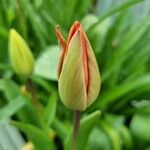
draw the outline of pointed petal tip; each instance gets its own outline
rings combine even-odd
[[[60,45],[65,49],[66,45],[66,41],[62,34],[61,33],[59,25],[56,25],[55,31],[56,33],[56,35],[58,39]]]
[[[76,25],[80,25],[80,22],[79,21],[75,21],[74,24]]]
[[[76,31],[79,27],[81,26],[79,25],[81,25],[79,21],[75,21],[73,25]]]
[[[57,23],[55,30],[59,30],[60,28],[60,27]]]
[[[17,32],[16,31],[15,29],[11,28],[9,32],[10,32],[10,36],[15,36]]]
[[[10,33],[14,32],[14,29],[12,27],[9,31]]]
[[[55,28],[55,31],[57,36],[57,38],[60,32],[60,26],[57,24]]]
[[[10,41],[16,41],[20,36],[22,38],[19,34],[15,29],[11,28],[9,31],[9,37]]]

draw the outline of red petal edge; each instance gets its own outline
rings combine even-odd
[[[71,39],[80,26],[80,23],[78,21],[74,21],[76,22],[71,26],[68,37],[67,42],[68,43],[69,43]]]
[[[86,36],[84,31],[81,25],[80,27],[81,35],[80,33],[81,37],[82,48],[82,52],[83,66],[84,74],[86,89],[86,90],[88,94],[89,84],[89,74],[88,63],[87,48],[86,37],[84,36]]]
[[[67,49],[66,48],[66,41],[60,31],[60,29],[59,25],[57,25],[55,31],[56,31],[56,35],[58,39],[59,44],[62,46],[63,50]]]
[[[59,24],[58,26],[57,24],[56,28],[55,32],[56,30],[56,35],[58,39],[58,42],[61,47],[62,50],[60,55],[58,69],[58,78],[59,78],[62,68],[65,55],[66,49],[66,41],[60,31]]]

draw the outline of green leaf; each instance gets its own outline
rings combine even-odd
[[[149,146],[144,149],[145,150],[150,150],[150,146]]]
[[[55,117],[54,123],[53,121],[52,127],[57,133],[61,139],[64,144],[65,138],[63,137],[65,137],[71,132],[68,132],[72,129],[70,129],[71,127],[67,125],[69,124],[65,125],[67,124],[61,121],[56,118]]]
[[[18,84],[14,84],[16,83],[11,80],[7,79],[5,79],[4,82],[4,92],[8,101],[11,101],[21,95],[20,92],[20,90],[18,86],[16,85]]]
[[[143,141],[150,142],[150,129],[149,127],[150,123],[150,119],[149,114],[135,114],[132,119],[130,126],[130,128],[131,132],[136,139],[140,141]]]
[[[110,141],[112,145],[112,149],[115,150],[121,150],[121,141],[119,133],[116,131],[116,129],[106,122],[104,121],[100,121],[99,123],[100,127],[104,130],[109,137],[110,139]]]
[[[116,134],[118,133],[120,137],[120,140],[123,146],[127,149],[132,150],[133,146],[133,142],[132,137],[128,129],[124,124],[125,118],[124,116],[110,114],[106,114],[105,117],[105,121],[114,129],[112,130],[116,130],[117,133]]]
[[[81,0],[83,1],[77,0],[75,11],[75,12],[79,12],[77,14],[80,18],[85,14],[86,14],[91,6],[92,0]]]
[[[58,99],[57,93],[53,93],[50,97],[48,101],[48,104],[46,108],[45,109],[45,115],[44,113],[45,117],[45,120],[48,126],[50,126],[53,122],[55,118],[57,103],[57,97]]]
[[[106,113],[104,117],[105,121],[104,119],[105,123],[106,123],[115,131],[113,132],[117,132],[115,133],[119,135],[117,137],[119,136],[120,137],[120,141],[121,145],[127,149],[128,149],[132,150],[133,142],[132,137],[128,129],[124,124],[125,120],[125,117],[122,115],[107,114]]]
[[[41,77],[52,80],[56,81],[57,79],[57,68],[58,62],[59,50],[58,46],[50,46],[46,48],[37,60],[35,66],[34,74]]]
[[[95,104],[93,105],[96,106],[98,108],[106,109],[111,103],[117,101],[120,97],[125,95],[130,92],[139,88],[141,88],[141,89],[145,86],[150,86],[150,75],[149,74],[145,75],[139,78],[129,82],[123,84],[107,91],[102,94],[99,99],[101,100],[97,100]]]
[[[20,0],[22,1],[17,1],[18,5],[21,5],[22,10],[21,8],[21,10],[25,13],[26,13],[26,17],[27,15],[32,26],[36,36],[40,43],[43,48],[46,44],[45,38],[46,40],[47,38],[48,40],[49,36],[43,23],[44,23],[40,17],[37,13],[32,5],[31,5],[29,0]]]
[[[35,113],[35,110],[32,104],[31,100],[26,97],[22,96],[18,85],[13,81],[8,79],[5,79],[3,83],[4,83],[4,86],[3,91],[5,95],[7,100],[9,101],[7,102],[12,102],[13,100],[21,98],[25,101],[26,101],[27,105],[22,109],[17,112],[17,115],[20,120],[24,122],[29,122],[34,124],[39,125],[39,123],[37,119],[37,117]]]
[[[18,97],[7,104],[7,105],[0,109],[0,123],[3,122],[8,119],[24,106],[25,106],[26,102],[23,98],[24,97],[19,96],[21,97]]]
[[[78,136],[77,141],[77,149],[80,150],[84,150],[85,147],[90,133],[96,124],[98,120],[100,117],[100,111],[96,111],[92,113],[87,116],[81,120],[80,125]],[[70,136],[69,134],[69,137],[66,142],[65,149],[66,150],[71,150],[72,136],[72,131]]]
[[[4,80],[2,79],[0,79],[0,91],[4,89]]]
[[[64,9],[63,15],[66,17],[63,17],[65,25],[66,23],[70,23],[72,19],[73,16],[74,18],[75,5],[76,7],[77,0],[70,0],[72,1],[68,0],[64,0],[64,7],[63,11]]]
[[[115,51],[114,57],[112,59],[108,60],[108,63],[112,65],[104,72],[102,78],[102,82],[103,82],[111,76],[112,79],[110,80],[116,80],[111,83],[113,83],[119,78],[117,78],[119,73],[120,73],[122,63],[129,57],[132,50],[133,49],[131,49],[134,45],[139,43],[139,39],[143,37],[146,30],[147,32],[150,24],[149,17],[143,21],[142,22],[142,23],[136,25],[131,28],[125,35],[123,39],[119,44],[119,45]],[[113,74],[114,76],[111,75]]]
[[[59,23],[62,18],[61,18],[63,14],[62,11],[62,6],[64,3],[64,1],[60,0],[57,1],[57,4],[55,0],[44,0],[42,4],[41,11],[41,12],[43,15],[43,17],[47,18],[47,20],[50,24],[50,26],[51,24],[54,28],[58,22]]]
[[[100,128],[96,126],[92,131],[90,134],[87,146],[86,145],[86,150],[112,150],[112,147],[111,142],[108,135]]]
[[[17,127],[22,131],[27,134],[31,141],[33,142],[36,149],[37,150],[55,150],[55,148],[54,144],[47,134],[40,129],[32,125],[19,122],[15,121],[12,121],[12,124]]]
[[[2,63],[0,61],[0,70],[1,70],[5,71],[10,69],[10,66],[8,64]],[[3,56],[3,53],[0,54]]]
[[[49,83],[50,82],[40,77],[36,76],[32,76],[32,80],[37,84],[35,85],[42,86],[40,87],[45,88],[43,89],[49,93],[51,93],[55,91],[56,89],[54,85]]]
[[[127,127],[123,125],[122,127],[121,125],[120,132],[119,130],[122,141],[123,145],[124,146],[126,150],[133,150],[133,141],[131,133]]]
[[[114,14],[127,8],[138,3],[144,1],[142,0],[129,0],[125,2],[126,3],[120,4],[120,5],[113,8],[107,11],[104,15],[100,17],[98,21],[89,28],[89,32],[92,28],[93,29],[100,23],[105,19],[110,16]]]
[[[3,27],[0,26],[0,37],[6,39],[7,39],[8,35],[8,31]]]
[[[128,54],[131,54],[127,51],[131,50],[132,47],[136,44],[138,44],[140,38],[143,38],[141,37],[146,35],[144,33],[149,30],[150,22],[150,20],[145,19],[141,24],[137,24],[139,25],[134,27],[124,36],[123,40],[120,43],[117,49],[116,48],[116,52],[113,59],[113,66],[115,66],[115,69],[113,70],[114,76],[111,75],[111,77],[112,87],[113,87],[119,77],[120,70],[122,62],[127,58]],[[118,61],[119,59],[120,61],[120,62]]]

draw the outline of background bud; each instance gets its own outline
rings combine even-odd
[[[25,76],[29,76],[32,73],[34,64],[34,59],[32,53],[30,49],[22,37],[13,29],[10,30],[9,49],[9,53],[11,64],[14,70],[17,74]]]

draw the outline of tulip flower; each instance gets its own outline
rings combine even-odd
[[[60,55],[58,71],[58,83],[60,96],[63,103],[67,108],[78,111],[83,111],[93,103],[96,99],[99,93],[101,80],[100,82],[100,74],[98,66],[96,60],[95,56],[90,43],[80,23],[76,21],[72,26],[69,33],[67,40],[63,37],[61,33],[58,24],[56,27],[56,33],[61,51]]]
[[[22,37],[13,29],[10,30],[9,48],[9,54],[12,67],[16,74],[22,75],[27,77],[28,75],[29,77],[31,73],[32,73],[34,65],[34,59],[32,53],[30,49]]]

